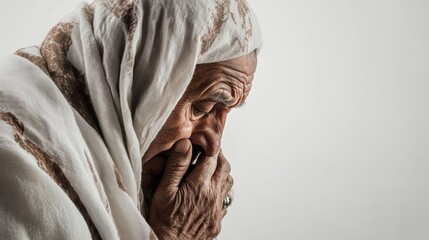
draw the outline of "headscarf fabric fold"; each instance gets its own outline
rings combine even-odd
[[[21,49],[14,54],[0,60],[0,193],[0,237],[16,239],[156,239],[155,235],[145,220],[144,201],[140,185],[142,170],[142,157],[189,84],[196,65],[232,59],[254,51],[258,53],[262,43],[261,34],[255,15],[244,0],[98,0],[91,4],[82,3],[53,27],[40,46]]]

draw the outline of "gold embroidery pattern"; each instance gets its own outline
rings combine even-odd
[[[206,34],[203,35],[202,40],[201,54],[203,54],[208,51],[211,46],[219,34],[222,27],[227,20],[230,15],[230,0],[217,0],[216,3],[215,11],[213,12],[211,17],[213,21],[213,24],[209,27],[208,28]]]
[[[202,39],[201,55],[208,51],[211,46],[219,34],[222,28],[225,23],[230,17],[233,22],[238,25],[239,23],[233,13],[230,9],[231,5],[231,0],[218,0],[214,11],[212,14],[211,18],[213,22],[212,25],[207,28],[207,32],[203,35]],[[238,36],[234,39],[239,45],[242,52],[247,52],[248,46],[249,41],[252,36],[252,28],[253,28],[250,14],[250,10],[246,1],[244,0],[235,0],[237,7],[238,13],[241,23],[240,27],[244,32],[244,36],[241,40]]]
[[[52,79],[72,107],[95,129],[100,132],[98,127],[98,123],[96,119],[94,110],[88,95],[86,93],[86,86],[83,74],[71,64],[66,55],[71,44],[71,34],[74,24],[72,23],[60,23],[53,27],[43,42],[40,51],[43,58],[45,60],[47,69]]]
[[[94,18],[94,9],[92,5],[92,4],[90,5],[85,5],[82,9],[82,13],[85,17],[88,22],[92,25]]]
[[[46,67],[46,64],[43,58],[35,55],[30,54],[24,51],[24,49],[20,49],[16,51],[15,54],[28,60],[41,69],[45,74],[49,76],[49,73]]]
[[[241,40],[237,38],[234,40],[237,41],[241,48],[242,52],[246,52],[248,48],[248,43],[250,39],[252,36],[252,30],[253,28],[251,19],[249,15],[250,11],[250,10],[245,0],[236,0],[239,16],[240,14],[241,22],[242,22],[241,27],[244,32],[244,38],[241,42]]]
[[[100,3],[105,7],[118,19],[123,22],[126,28],[127,34],[127,41],[132,42],[137,27],[138,21],[138,0],[114,0],[116,1],[108,0],[99,0]],[[125,59],[127,65],[127,69],[132,69],[134,61],[134,51],[132,47],[132,44],[128,44],[128,46],[126,50],[128,54],[126,61]]]
[[[131,38],[134,33],[136,29],[137,23],[137,0],[118,0],[114,1],[110,0],[100,0],[99,2],[104,6],[111,12],[119,19],[124,23],[129,33]]]

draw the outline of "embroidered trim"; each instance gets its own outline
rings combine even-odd
[[[71,34],[74,24],[72,23],[60,23],[53,27],[43,42],[40,51],[43,58],[45,60],[47,69],[52,79],[72,107],[96,130],[100,132],[94,110],[89,97],[86,93],[85,76],[76,68],[72,64],[68,59],[66,55],[71,44]]]

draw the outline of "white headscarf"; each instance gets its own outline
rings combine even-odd
[[[184,92],[192,77],[196,64],[214,62],[235,58],[260,49],[262,42],[260,29],[253,13],[244,0],[99,0],[90,5],[83,3],[53,28],[40,47],[21,49],[15,55],[4,58],[0,64],[0,236],[7,238],[56,239],[86,239],[90,238],[115,239],[149,239],[156,238],[144,218],[141,206],[143,199],[140,186],[142,166],[141,158]]]

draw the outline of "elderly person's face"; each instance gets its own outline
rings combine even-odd
[[[235,59],[214,63],[197,65],[193,78],[184,94],[181,98],[158,134],[143,157],[143,162],[147,162],[144,168],[146,175],[156,175],[161,173],[169,151],[176,142],[181,139],[189,139],[193,146],[193,150],[197,149],[207,156],[214,156],[219,153],[222,134],[225,124],[227,115],[231,109],[239,106],[243,104],[250,90],[257,62],[255,53],[252,53]],[[152,181],[148,181],[145,185],[150,183]]]

